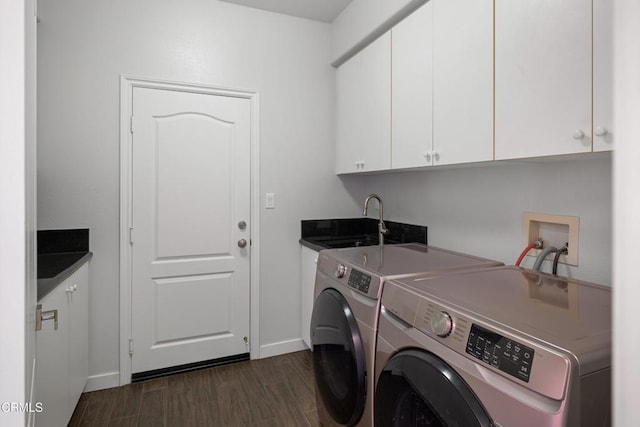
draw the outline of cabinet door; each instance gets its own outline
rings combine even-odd
[[[391,168],[391,33],[387,32],[362,51],[361,98],[360,111],[362,112],[361,131],[362,137],[361,141],[362,171],[369,171],[382,170]]]
[[[336,72],[337,103],[336,114],[336,170],[338,174],[343,173],[358,172],[360,163],[360,145],[362,136],[360,132],[362,115],[360,110],[361,84],[362,56],[358,54],[339,67]]]
[[[35,401],[43,403],[43,411],[35,414],[35,425],[44,427],[53,426],[66,426],[71,417],[69,395],[69,383],[68,379],[69,371],[69,324],[67,280],[55,289],[41,301],[42,311],[57,310],[58,322],[57,330],[54,328],[54,320],[43,321],[41,330],[36,333],[36,364],[35,387]]]
[[[89,317],[88,300],[89,292],[88,285],[89,281],[88,274],[88,264],[85,264],[70,277],[67,281],[72,290],[69,296],[69,410],[71,415],[85,387],[88,376],[88,327]]]
[[[591,2],[582,0],[561,0],[546,2],[535,2],[504,0],[495,0],[495,147],[497,159],[505,159],[565,154],[592,151],[591,129],[592,85],[591,66],[592,49],[591,36]]]
[[[593,0],[593,7],[593,81],[593,110],[594,114],[593,123],[593,151],[607,151],[613,149],[614,137],[612,130],[613,120],[612,114],[613,108],[613,75],[612,71],[613,61],[613,23],[612,2],[608,0]]]
[[[433,78],[434,114],[434,165],[454,164],[492,160],[493,154],[493,0],[433,0],[434,28]],[[524,2],[512,2],[520,4]]]
[[[389,31],[368,46],[355,56],[338,68],[336,77],[337,81],[336,156],[336,170],[338,174],[342,173],[359,172],[389,169],[391,165],[391,37]]]
[[[306,247],[301,246],[301,332],[302,338],[306,345],[310,348],[310,324],[313,306],[315,281],[316,275],[318,252]]]
[[[392,134],[392,168],[404,168],[432,165],[433,99],[432,83],[433,44],[433,2],[428,2],[392,29]]]

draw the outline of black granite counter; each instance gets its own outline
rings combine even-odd
[[[300,243],[305,246],[317,251],[324,249],[374,245],[378,243],[378,220],[364,217],[362,218],[307,220],[301,221],[301,236]],[[418,243],[427,244],[427,227],[390,221],[384,221],[389,233],[385,238],[385,244],[404,243]]]
[[[91,258],[92,254],[89,250],[89,229],[73,229],[69,230],[38,230],[38,267],[37,296],[38,302],[69,277]]]

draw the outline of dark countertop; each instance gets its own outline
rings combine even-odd
[[[299,241],[302,245],[316,251],[324,249],[374,245],[378,244],[378,220],[364,217],[362,218],[307,220],[301,221],[301,237]],[[427,244],[427,227],[390,221],[384,221],[389,233],[385,238],[385,243],[418,243]]]
[[[89,250],[85,252],[53,253],[47,254],[38,254],[38,261],[37,299],[40,301],[69,277],[83,265],[90,260],[93,255]]]
[[[38,230],[37,289],[37,296],[38,302],[42,299],[69,277],[83,265],[90,260],[93,255],[89,250],[89,229],[68,229],[64,230]]]

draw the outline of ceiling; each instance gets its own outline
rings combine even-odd
[[[323,22],[331,23],[334,19],[352,0],[221,0],[230,3],[255,8],[283,14],[295,16]]]

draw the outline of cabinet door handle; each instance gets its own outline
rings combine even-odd
[[[608,130],[605,127],[597,126],[594,132],[596,136],[602,137],[608,134]]]
[[[576,140],[580,140],[584,138],[585,137],[585,133],[582,130],[578,129],[579,130],[575,130],[573,134],[573,138]]]
[[[42,328],[42,322],[49,320],[54,320],[54,330],[58,330],[58,310],[56,309],[54,310],[42,311],[42,305],[38,304],[36,311],[36,331],[40,331]]]

